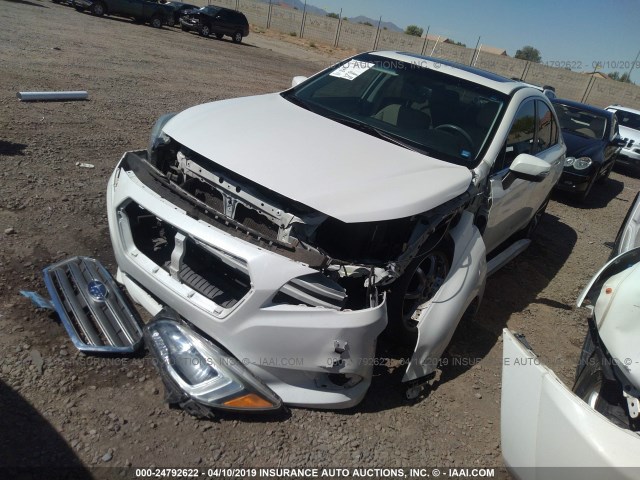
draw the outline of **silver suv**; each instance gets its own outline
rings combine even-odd
[[[608,110],[616,113],[618,119],[620,136],[626,141],[625,145],[620,151],[617,158],[617,162],[623,164],[632,166],[640,169],[640,110],[637,110],[617,105],[613,105],[606,108]]]

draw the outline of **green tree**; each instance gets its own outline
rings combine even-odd
[[[533,47],[534,46],[527,45],[516,51],[515,58],[526,60],[537,63],[540,63],[542,60],[542,58],[539,50]]]
[[[405,30],[405,34],[421,37],[423,33],[423,28],[421,28],[415,25],[408,25]]]
[[[466,47],[466,44],[458,41],[457,41],[455,42],[454,43],[454,44],[459,46]]]
[[[366,22],[366,21],[364,22],[359,22],[360,24],[368,26],[373,26],[370,22]]]
[[[619,72],[615,71],[608,74],[607,74],[610,79],[624,83],[633,83],[630,79],[629,74],[625,72],[625,73],[620,74]]]
[[[327,12],[326,17],[332,18],[339,19],[339,15],[336,13],[328,13]]]

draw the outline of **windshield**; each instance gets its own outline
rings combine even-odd
[[[603,115],[598,114],[591,111],[559,103],[554,103],[555,108],[561,128],[565,131],[569,131],[584,137],[596,139],[604,139],[607,125],[607,118]]]
[[[371,54],[363,54],[328,71],[283,94],[285,98],[316,113],[388,141],[433,157],[472,168],[479,163],[479,157],[488,145],[506,105],[507,96],[492,89],[415,64],[427,64],[426,60],[417,58],[416,63],[399,61]]]
[[[220,11],[220,9],[219,7],[211,6],[205,6],[200,9],[201,11],[210,15],[213,15]]]
[[[640,115],[633,113],[625,111],[619,110],[615,110],[616,115],[618,119],[619,125],[636,130],[640,130]]]

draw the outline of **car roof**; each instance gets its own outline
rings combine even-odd
[[[602,115],[607,116],[613,115],[613,112],[591,105],[585,104],[578,102],[566,99],[559,98],[551,99],[552,104],[561,104],[581,109],[585,111]]]
[[[484,70],[443,59],[420,55],[408,52],[390,51],[371,51],[370,54],[392,59],[416,64],[422,67],[440,71],[493,89],[505,94],[510,95],[517,90],[524,88],[529,88],[520,81],[516,81]]]
[[[635,109],[618,105],[609,105],[609,106],[605,108],[610,109],[612,109],[624,111],[637,114],[640,115],[640,110]]]

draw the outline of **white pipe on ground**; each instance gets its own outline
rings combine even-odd
[[[59,91],[57,92],[18,92],[17,97],[22,101],[60,101],[83,100],[88,99],[88,91]]]

